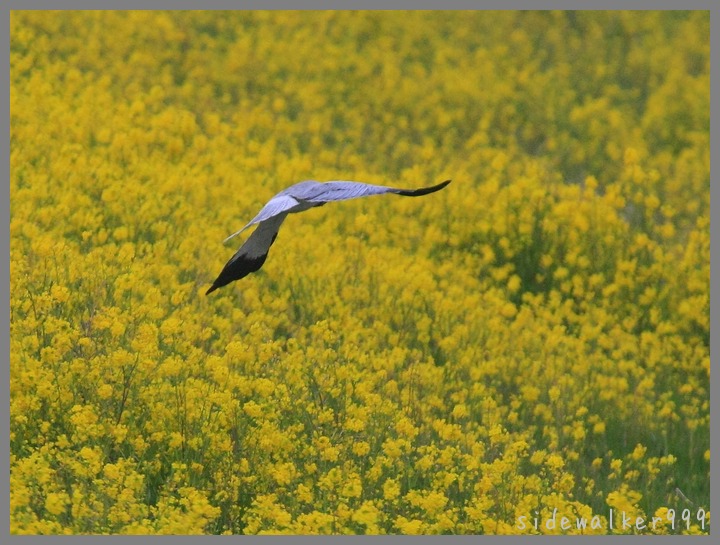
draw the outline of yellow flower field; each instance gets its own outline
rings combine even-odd
[[[310,534],[709,533],[710,32],[708,12],[170,12],[16,11],[11,13],[10,428],[10,528],[16,534],[111,533]],[[338,203],[288,217],[262,270],[205,297],[206,289],[248,233],[223,245],[275,192],[301,180],[351,180],[413,188],[454,180],[445,190],[417,199],[378,197]]]

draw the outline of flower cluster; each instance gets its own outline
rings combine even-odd
[[[371,533],[599,533],[632,531],[608,525],[608,510],[664,520],[646,533],[709,532],[709,516],[691,526],[668,523],[667,513],[709,507],[709,217],[709,12],[293,12],[13,11],[11,15],[10,426],[10,520],[12,533]],[[206,297],[203,293],[235,249],[221,244],[277,191],[302,179],[361,181],[412,188],[454,179],[444,191],[420,199],[372,198],[340,203],[288,217],[263,269]],[[600,528],[533,525],[557,513],[601,518]]]

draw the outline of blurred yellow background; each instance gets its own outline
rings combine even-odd
[[[633,533],[608,524],[609,509],[664,521],[643,533],[708,533],[694,514],[709,507],[709,12],[291,12],[13,11],[11,15],[11,408],[11,532],[16,533],[581,533],[581,529],[518,528],[519,517],[547,519],[554,512],[600,518],[603,526],[583,533]],[[338,203],[288,218],[262,270],[207,297],[202,295],[242,239],[224,247],[221,240],[244,225],[274,193],[300,180],[351,180],[413,188],[450,179],[451,186],[422,200],[385,197]],[[667,513],[693,508],[693,525],[669,525]]]

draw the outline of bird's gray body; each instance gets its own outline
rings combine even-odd
[[[331,202],[389,193],[405,196],[417,196],[424,195],[440,190],[450,183],[450,179],[435,186],[413,190],[409,190],[349,181],[316,182],[311,180],[297,183],[283,190],[270,199],[253,219],[241,229],[225,239],[227,241],[241,233],[252,225],[259,224],[258,227],[228,262],[207,293],[212,291],[259,269],[262,265],[282,223],[288,214],[300,212]]]

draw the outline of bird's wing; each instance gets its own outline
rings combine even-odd
[[[405,196],[420,196],[435,192],[443,188],[449,184],[451,180],[447,180],[434,186],[416,189],[403,189],[377,185],[350,181],[332,181],[307,187],[307,191],[297,192],[289,192],[293,197],[300,201],[315,203],[320,203],[345,200],[375,195],[390,193]]]
[[[269,200],[253,220],[252,220],[242,228],[229,236],[223,241],[224,243],[241,233],[252,225],[266,221],[281,214],[288,212],[299,204],[297,200],[291,196],[280,193]]]
[[[269,250],[275,239],[280,227],[289,212],[281,212],[259,223],[256,229],[226,264],[220,274],[205,294],[208,294],[220,287],[224,286],[233,281],[238,280],[260,269],[267,257]]]

